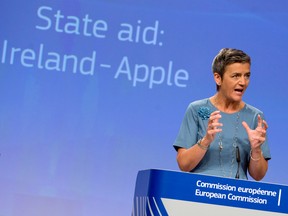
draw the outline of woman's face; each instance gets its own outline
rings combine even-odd
[[[222,80],[220,76],[218,78],[221,85],[219,92],[221,92],[226,98],[227,99],[233,101],[238,102],[242,101],[242,97],[249,84],[250,78],[250,64],[248,63],[233,63],[233,64],[226,66],[224,74]]]

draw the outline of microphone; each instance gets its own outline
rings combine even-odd
[[[239,177],[240,165],[241,160],[240,157],[240,151],[238,146],[236,146],[236,160],[238,164],[237,171],[235,178],[238,179],[239,179],[240,175]]]

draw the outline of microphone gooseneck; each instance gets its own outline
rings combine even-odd
[[[240,175],[239,173],[240,171],[240,161],[241,163],[240,155],[240,151],[238,146],[236,146],[236,160],[238,164],[237,170],[235,178],[238,179],[239,179]]]

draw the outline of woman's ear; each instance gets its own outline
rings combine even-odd
[[[214,72],[214,79],[217,85],[220,86],[221,86],[222,80],[221,76],[218,74],[220,73]]]

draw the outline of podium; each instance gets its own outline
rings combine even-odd
[[[273,216],[288,215],[288,186],[275,184],[244,180],[217,177],[178,171],[173,171],[153,169],[139,171],[137,176],[134,197],[132,215],[135,216],[186,216],[196,215],[205,216],[217,215],[226,216]]]

